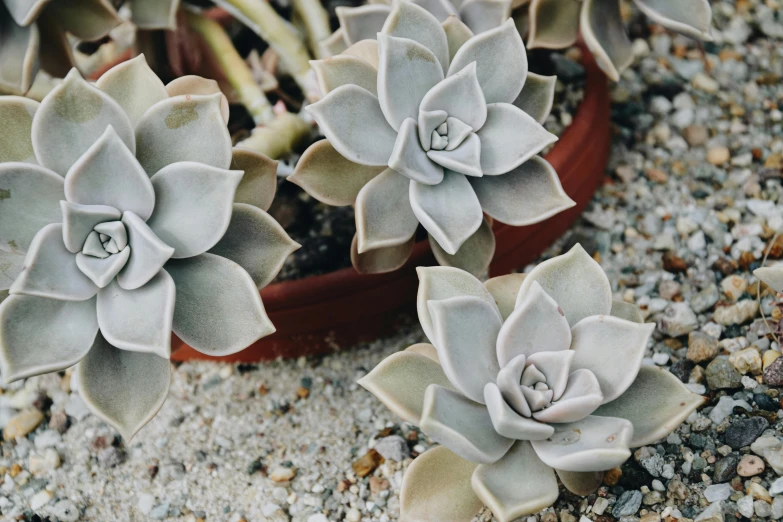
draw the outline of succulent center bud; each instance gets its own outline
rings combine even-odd
[[[435,129],[432,134],[431,150],[444,150],[449,143],[448,130],[448,123],[444,122]]]
[[[88,236],[82,249],[83,254],[97,258],[104,259],[119,253],[128,246],[128,235],[125,225],[120,221],[112,221],[96,225],[93,230]]]
[[[547,383],[545,375],[533,365],[529,365],[522,374],[520,382],[521,390],[532,412],[539,411],[550,406],[552,401],[554,392]]]

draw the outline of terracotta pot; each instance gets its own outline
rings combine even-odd
[[[350,267],[328,274],[272,284],[260,292],[268,314],[277,329],[275,334],[260,340],[241,352],[230,356],[217,358],[201,354],[177,339],[172,342],[172,360],[209,359],[220,361],[247,362],[328,353],[376,339],[395,330],[406,313],[414,311],[418,282],[415,270],[416,266],[436,264],[426,240],[416,244],[407,265],[395,272],[377,275],[360,275]],[[567,229],[581,213],[603,178],[610,147],[610,102],[606,79],[589,53],[584,52],[584,63],[586,70],[585,96],[571,124],[546,158],[558,172],[564,189],[578,205],[540,224],[527,227],[514,227],[495,223],[496,253],[489,272],[494,276],[508,273],[533,261]]]

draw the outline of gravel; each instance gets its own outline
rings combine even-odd
[[[542,258],[558,255],[578,241],[603,264],[617,297],[640,305],[647,320],[659,324],[643,363],[670,369],[693,390],[704,394],[708,402],[665,439],[638,450],[620,469],[610,471],[596,494],[581,499],[563,491],[555,506],[529,518],[527,522],[691,522],[736,522],[740,516],[763,521],[783,518],[783,412],[780,407],[783,366],[777,334],[782,314],[775,295],[759,285],[751,271],[783,259],[783,241],[774,232],[783,228],[783,45],[783,9],[779,0],[715,0],[715,41],[704,45],[706,60],[693,40],[663,32],[641,19],[630,24],[637,63],[612,90],[614,141],[607,179],[582,217]],[[402,422],[355,382],[385,357],[425,338],[415,321],[407,321],[394,336],[329,356],[253,365],[197,362],[176,365],[169,399],[155,419],[128,444],[87,411],[72,383],[72,372],[37,377],[5,387],[0,395],[0,425],[5,435],[0,448],[0,513],[2,520],[117,521],[170,520],[189,522],[393,522],[399,518],[400,479],[414,458],[434,445],[424,434]],[[555,63],[561,74],[580,74],[572,61]],[[488,522],[492,516],[485,509],[476,520]]]

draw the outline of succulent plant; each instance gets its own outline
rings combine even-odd
[[[290,179],[326,204],[341,205],[355,203],[357,232],[352,252],[353,265],[361,272],[392,271],[403,264],[411,252],[419,222],[427,229],[433,249],[441,264],[458,265],[478,274],[487,267],[494,251],[494,236],[483,213],[508,225],[535,224],[575,204],[564,192],[554,168],[536,154],[558,139],[541,125],[551,110],[555,78],[528,74],[525,47],[511,19],[496,28],[474,36],[454,17],[441,24],[433,15],[412,2],[399,2],[392,10],[377,40],[363,40],[336,57],[312,63],[325,97],[308,108],[327,139],[314,144],[303,155]]]
[[[110,3],[106,0],[0,0],[0,93],[23,94],[29,90],[40,67],[54,76],[63,77],[74,64],[72,52],[66,34],[70,34],[80,40],[90,41],[99,39],[105,36],[122,21]]]
[[[645,324],[637,306],[613,300],[609,281],[600,267],[578,244],[568,253],[543,262],[526,275],[517,274],[491,279],[485,284],[465,272],[451,267],[419,268],[418,313],[422,328],[432,344],[418,344],[387,358],[359,382],[406,422],[419,426],[425,434],[443,446],[425,452],[410,467],[404,477],[401,492],[402,519],[453,522],[470,521],[484,502],[499,520],[506,522],[551,506],[558,496],[556,473],[567,488],[580,496],[592,493],[600,485],[604,471],[622,464],[630,455],[629,448],[649,444],[669,435],[704,399],[690,392],[673,374],[659,368],[639,367],[655,324]]]
[[[475,35],[498,26],[507,20],[510,15],[512,4],[511,0],[401,0],[410,2],[421,7],[429,12],[440,22],[445,22],[453,16],[451,24],[458,26],[463,33],[465,26]],[[377,33],[381,32],[392,10],[392,2],[388,0],[381,0],[357,7],[336,7],[336,13],[341,27],[321,43],[324,55],[329,56],[341,53],[354,44],[366,39],[375,39]]]
[[[14,96],[0,97],[0,117],[6,129],[0,139],[0,290],[10,293],[0,305],[0,367],[5,382],[67,368],[78,363],[79,391],[90,409],[129,439],[159,410],[169,390],[171,333],[205,354],[218,356],[234,353],[275,330],[263,308],[258,289],[271,281],[289,253],[298,247],[265,211],[271,203],[276,180],[276,162],[248,150],[233,149],[226,125],[227,105],[215,82],[187,76],[164,86],[141,56],[110,69],[92,86],[75,69],[40,103]]]
[[[632,46],[623,23],[620,0],[531,0],[529,8],[530,21],[528,39],[528,47],[559,49],[574,45],[580,32],[585,43],[596,59],[598,64],[613,81],[619,81],[620,74],[633,62]],[[655,22],[669,29],[691,37],[710,41],[711,8],[708,0],[633,0],[635,5],[647,16]]]

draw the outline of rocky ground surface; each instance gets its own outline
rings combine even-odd
[[[774,295],[759,286],[750,271],[783,257],[783,241],[774,234],[783,227],[781,175],[783,171],[783,26],[780,0],[715,1],[715,42],[705,45],[706,60],[691,41],[657,31],[633,44],[640,61],[613,90],[616,139],[608,178],[582,220],[547,255],[556,255],[578,240],[603,263],[618,297],[638,304],[659,327],[644,363],[667,367],[709,402],[661,443],[639,449],[623,467],[609,474],[599,493],[583,499],[563,493],[555,506],[531,518],[527,522],[732,522],[740,518],[767,520],[783,518],[783,426],[780,387],[783,383],[783,362],[774,330],[781,317]],[[69,373],[34,378],[5,388],[0,396],[0,422],[4,440],[0,448],[0,511],[3,520],[116,521],[157,520],[251,522],[397,521],[401,476],[413,457],[432,446],[425,436],[402,422],[354,382],[389,354],[424,338],[412,321],[395,336],[341,355],[252,366],[187,363],[176,367],[170,398],[159,415],[131,443],[123,444],[114,431],[87,413]],[[478,519],[487,522],[492,518],[486,511]]]

